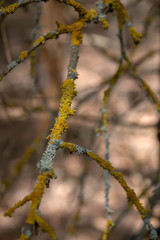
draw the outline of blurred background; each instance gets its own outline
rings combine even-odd
[[[59,109],[61,90],[60,86],[66,77],[71,43],[70,35],[63,35],[57,40],[50,40],[36,50],[34,69],[30,57],[20,64],[4,78],[0,85],[0,215],[0,240],[14,240],[19,238],[21,228],[24,224],[30,204],[17,209],[12,218],[3,217],[3,213],[19,200],[23,198],[33,190],[39,172],[36,166],[37,161],[41,158],[47,144],[46,137],[52,128]],[[133,188],[145,207],[152,209],[151,222],[160,232],[160,161],[158,135],[158,114],[155,106],[151,100],[139,86],[137,79],[128,71],[120,77],[111,94],[108,107],[109,123],[110,160],[114,167],[123,173],[129,186]],[[43,217],[54,229],[59,239],[64,240],[82,240],[101,239],[106,224],[105,201],[105,171],[94,162],[83,156],[72,155],[63,150],[58,150],[55,161],[54,167],[57,179],[51,181],[50,188],[46,190],[40,208]],[[105,140],[104,135],[98,137],[95,130],[101,126],[101,110],[103,106],[104,91],[108,88],[110,80],[117,70],[121,54],[116,15],[115,13],[108,13],[107,18],[110,25],[109,30],[104,30],[101,24],[88,24],[84,32],[83,44],[80,48],[80,56],[77,70],[79,74],[76,84],[78,93],[71,106],[77,109],[76,115],[69,119],[69,129],[63,136],[64,141],[72,142],[93,150],[97,154],[104,158],[105,154]],[[42,34],[56,29],[56,21],[67,24],[74,22],[77,16],[74,10],[70,7],[53,0],[42,4],[33,3],[17,9],[15,13],[4,17],[0,16],[0,74],[4,71],[9,63],[18,58],[21,51],[29,48],[33,40]],[[160,97],[159,63],[160,39],[159,30],[160,24],[160,1],[138,0],[124,1],[123,2],[136,29],[143,34],[141,44],[135,46],[125,26],[123,31],[125,50],[130,59],[135,65],[140,75],[148,84],[157,96]],[[109,240],[133,240],[148,239],[148,235],[143,233],[143,223],[136,209],[128,204],[125,192],[112,176],[110,182],[110,192],[109,197],[110,207],[113,211],[112,219],[115,224],[110,234]],[[50,240],[49,236],[38,228],[31,239]],[[90,0],[86,1],[80,1],[87,9],[95,8],[95,1]],[[0,0],[0,7],[5,6],[5,1]],[[17,1],[6,1],[7,5]]]

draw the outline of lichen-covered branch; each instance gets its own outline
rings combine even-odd
[[[136,30],[133,24],[131,23],[130,18],[127,12],[127,11],[124,6],[121,2],[120,0],[103,0],[103,1],[106,6],[107,7],[111,8],[116,11],[117,15],[118,25],[119,29],[122,29],[123,24],[126,24],[129,30],[131,36],[135,44],[138,44],[141,40],[142,35],[138,32]]]
[[[84,16],[87,12],[87,11],[83,5],[74,0],[55,0],[61,3],[64,3],[73,7],[75,10],[76,11],[78,12],[80,16]]]
[[[57,22],[58,29],[56,30],[54,30],[48,33],[46,33],[41,36],[35,41],[33,43],[29,49],[21,52],[19,58],[15,60],[8,65],[6,69],[0,76],[0,82],[4,77],[6,75],[19,64],[23,62],[35,49],[46,42],[47,40],[52,39],[57,39],[59,35],[67,33],[71,33],[72,39],[72,44],[75,45],[80,46],[80,45],[82,42],[83,34],[83,30],[85,26],[86,23],[89,22],[94,19],[95,16],[97,16],[97,14],[95,10],[91,9],[92,10],[86,11],[86,14],[82,17],[74,22],[73,24],[69,25],[61,24]]]
[[[55,234],[51,227],[49,226],[41,216],[40,214],[39,207],[47,182],[48,184],[48,179],[51,179],[55,177],[54,173],[52,172],[44,172],[40,175],[39,176],[36,185],[32,193],[27,196],[22,200],[15,204],[14,206],[4,213],[4,216],[8,216],[11,217],[15,210],[20,207],[24,205],[26,202],[31,201],[31,205],[28,216],[25,223],[29,225],[33,225],[36,223],[39,225],[42,230],[48,232],[49,235],[55,240],[57,239]],[[23,228],[23,231],[21,235],[20,239],[30,239],[28,238],[32,235],[31,228],[29,232],[28,227],[25,232],[25,228]]]
[[[119,183],[122,187],[126,193],[128,199],[137,209],[141,217],[145,224],[149,227],[150,233],[150,239],[157,240],[158,240],[158,236],[156,231],[152,224],[150,222],[147,216],[148,214],[148,210],[146,210],[140,202],[134,190],[130,188],[124,178],[122,173],[118,172],[112,165],[108,160],[108,162],[106,161],[102,158],[95,154],[91,151],[82,147],[80,147],[77,145],[73,143],[69,143],[61,142],[60,147],[63,148],[67,149],[71,152],[76,152],[79,154],[84,154],[86,155],[97,162],[103,169],[108,170],[108,171]],[[153,235],[154,237],[154,238],[152,237]]]
[[[10,5],[3,8],[0,8],[0,16],[8,15],[9,14],[13,13],[20,7],[22,7],[28,4],[30,4],[36,2],[36,3],[46,1],[44,0],[19,0],[18,2]]]
[[[71,49],[70,62],[68,68],[68,73],[67,78],[64,82],[62,86],[62,94],[60,107],[59,111],[58,116],[56,119],[53,129],[51,129],[51,134],[47,137],[49,140],[47,147],[43,155],[41,160],[39,161],[37,165],[41,170],[41,172],[45,171],[49,171],[52,169],[53,163],[56,153],[56,151],[59,147],[59,141],[61,138],[62,134],[66,131],[68,127],[67,120],[70,116],[74,115],[75,111],[75,110],[71,109],[72,99],[76,96],[75,83],[76,82],[74,82],[78,75],[75,69],[76,69],[77,63],[78,62],[79,46],[77,45],[73,46],[72,44]]]
[[[114,225],[114,223],[109,219],[108,221],[107,219],[106,226],[106,227],[102,237],[102,240],[107,240],[108,238],[109,233],[111,229]]]
[[[105,29],[106,29],[110,26],[106,20],[106,14],[104,11],[105,7],[109,4],[113,4],[113,9],[116,9],[118,17],[119,25],[119,27],[121,30],[124,20],[129,24],[129,17],[127,13],[127,12],[122,4],[119,0],[109,1],[98,1],[97,4],[97,9],[95,10],[93,9],[87,10],[79,3],[73,0],[69,0],[67,1],[61,1],[59,2],[64,2],[69,5],[73,6],[80,15],[81,17],[76,20],[73,24],[69,25],[61,24],[57,22],[58,30],[49,32],[49,33],[44,34],[37,39],[32,45],[29,49],[21,52],[19,58],[15,60],[8,65],[6,70],[0,75],[0,82],[4,77],[5,75],[13,69],[19,64],[23,62],[35,49],[46,42],[47,40],[55,38],[56,39],[61,34],[67,33],[71,33],[73,46],[74,45],[78,45],[79,46],[82,42],[83,34],[83,30],[87,23],[91,22],[92,20],[96,20],[100,21]],[[136,43],[140,41],[136,40],[138,39],[138,33],[136,32],[134,27],[130,27],[131,35]],[[17,2],[15,6],[10,5],[10,6],[6,7],[10,9],[10,10],[1,11],[2,13],[5,12],[9,11],[10,14],[10,12],[14,12],[17,7],[19,6]],[[20,7],[22,3],[25,4],[32,2],[28,0],[21,2],[20,0]],[[37,0],[37,2],[41,2],[39,1]]]
[[[133,65],[127,56],[125,56],[125,59],[127,63],[128,63],[130,68],[132,72],[131,72],[134,77],[138,80],[139,84],[139,85],[147,94],[148,95],[150,96],[153,102],[156,106],[158,112],[160,112],[160,100],[159,102],[158,98],[154,92],[146,82],[139,74],[134,64]]]
[[[50,32],[49,32],[42,35],[35,41],[33,43],[29,49],[21,52],[19,58],[18,58],[9,64],[6,69],[0,76],[0,80],[1,82],[3,78],[12,70],[19,64],[23,62],[34,50],[46,42],[47,40],[52,39],[57,39],[60,33],[61,32],[55,30]]]
[[[127,195],[129,201],[130,201],[135,205],[138,210],[140,214],[142,219],[143,219],[147,216],[147,212],[139,201],[133,189],[130,188],[127,184],[124,178],[122,173],[118,172],[112,165],[108,160],[108,162],[106,161],[102,158],[88,150],[73,143],[69,143],[61,142],[60,145],[61,148],[63,148],[67,149],[71,152],[76,152],[79,154],[85,154],[89,157],[97,162],[100,166],[106,170],[108,170],[111,175],[118,181],[125,191]]]

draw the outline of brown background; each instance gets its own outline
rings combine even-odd
[[[39,57],[36,69],[36,80],[31,78],[29,74],[30,68],[30,60],[26,60],[7,75],[0,84],[0,171],[1,181],[0,190],[1,194],[0,207],[0,235],[2,240],[13,240],[18,239],[29,208],[29,203],[15,211],[13,218],[3,217],[2,213],[33,190],[38,173],[36,163],[41,157],[46,145],[45,137],[53,125],[58,110],[61,93],[60,85],[66,76],[70,50],[70,35],[62,36],[57,40],[50,40],[36,52]],[[153,197],[153,190],[158,184],[157,175],[159,168],[159,147],[157,139],[157,128],[158,116],[155,106],[139,87],[136,80],[126,73],[118,82],[111,95],[109,106],[110,125],[109,129],[110,141],[110,160],[115,168],[123,173],[128,183],[139,195],[144,188],[149,188],[141,200],[145,207],[150,208],[149,199]],[[97,164],[83,156],[71,155],[66,151],[59,150],[55,160],[55,171],[58,178],[52,181],[43,198],[40,209],[44,218],[54,229],[59,239],[82,240],[100,239],[106,223],[104,189],[104,171]],[[73,103],[77,110],[76,116],[69,119],[69,129],[63,136],[63,140],[75,143],[88,148],[103,157],[105,153],[104,136],[97,137],[95,131],[100,125],[103,94],[108,85],[105,85],[103,89],[99,90],[100,83],[112,77],[118,66],[117,62],[111,59],[110,55],[114,56],[118,61],[120,56],[120,50],[116,17],[115,13],[110,13],[107,18],[110,24],[109,30],[104,30],[100,24],[89,24],[85,30],[83,43],[80,49],[80,57],[78,65],[79,77],[76,82],[78,94]],[[124,30],[125,48],[127,53],[134,63],[150,51],[156,51],[137,67],[140,74],[159,97],[160,92],[159,71],[159,31],[158,1],[122,1],[126,6],[131,19],[138,31],[145,33],[141,44],[135,47],[126,28]],[[18,57],[21,51],[27,49],[32,41],[33,24],[36,11],[36,4],[32,4],[18,10],[1,21],[0,38],[0,67],[1,73],[7,64]],[[143,224],[137,211],[133,208],[128,208],[126,196],[123,190],[115,180],[111,177],[110,200],[110,206],[114,211],[112,218],[116,225],[110,236],[109,240],[119,240],[148,239],[146,238],[136,238]],[[39,35],[52,30],[56,28],[56,21],[69,24],[75,20],[76,16],[73,9],[51,0],[43,5],[43,9],[40,21]],[[17,162],[23,157],[26,149],[33,144],[35,151],[8,189],[4,188],[3,181],[12,175],[12,170]],[[83,203],[81,207],[80,218],[76,225],[75,232],[72,236],[67,233],[67,228],[71,223],[75,212],[78,206],[78,197],[80,192],[82,175],[84,180],[83,191]],[[157,229],[160,224],[160,208],[157,202],[153,210],[153,216],[150,220]],[[43,239],[50,240],[49,236],[38,229],[38,235],[34,235],[31,239]],[[89,9],[95,7],[95,1],[80,1]],[[33,143],[35,138],[41,136],[42,140],[37,144]],[[85,96],[89,96],[94,92],[86,101],[81,101]],[[147,18],[149,23],[148,28],[145,29]],[[88,168],[85,173],[86,163]]]

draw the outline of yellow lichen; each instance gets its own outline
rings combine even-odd
[[[0,9],[0,11],[4,13],[5,14],[13,13],[18,7],[18,4],[16,3],[11,5],[10,5],[2,9]]]
[[[77,30],[76,28],[76,30],[72,32],[72,41],[73,45],[77,45],[78,46],[82,43],[83,35],[82,30]]]
[[[58,33],[54,32],[56,33],[50,32],[48,34],[47,32],[44,36],[45,40],[51,39],[54,38],[56,39],[58,35]]]
[[[72,8],[73,6],[75,10],[81,15],[85,15],[87,11],[85,8],[86,7],[84,7],[79,3],[74,0],[66,0],[65,3],[72,6]]]
[[[73,79],[66,79],[63,84],[61,88],[62,88],[61,106],[60,107],[59,117],[57,118],[53,129],[51,129],[51,134],[47,137],[50,138],[51,142],[56,140],[60,140],[61,136],[62,133],[65,132],[68,127],[67,120],[68,119],[70,115],[74,115],[75,111],[76,110],[71,110],[71,106],[72,100],[76,95],[75,84]]]
[[[132,38],[135,44],[139,43],[141,40],[142,35],[138,32],[136,31],[135,27],[131,24],[129,16],[124,6],[121,2],[120,0],[103,0],[103,1],[105,5],[111,4],[113,9],[115,9],[117,13],[117,17],[118,21],[119,29],[122,29],[123,24],[125,24],[125,23],[129,25],[129,30]]]
[[[34,219],[32,219],[33,215],[35,214],[34,211],[38,206],[43,195],[46,183],[45,181],[48,177],[49,179],[54,177],[54,174],[51,172],[42,173],[44,174],[39,175],[37,184],[36,185],[33,192],[29,195],[25,197],[25,198],[14,205],[14,206],[4,213],[4,216],[8,216],[11,217],[15,210],[20,207],[22,206],[28,201],[32,200],[31,208],[30,211],[30,215],[28,219],[30,220],[27,222],[32,224],[34,221]]]
[[[129,16],[124,6],[121,2],[120,0],[113,0],[113,8],[115,8],[117,13],[118,22],[119,26],[119,29],[122,29],[123,24],[126,23],[129,25],[129,31],[133,40],[135,44],[138,44],[141,40],[142,35],[138,32],[136,31],[135,27],[131,24]]]
[[[76,153],[76,149],[74,144],[72,143],[63,142],[61,145],[62,148],[64,148],[68,149],[71,154],[74,150]]]
[[[35,218],[36,223],[40,226],[41,230],[47,232],[50,237],[54,240],[57,240],[57,238],[53,230],[49,224],[40,216],[37,214]]]
[[[124,6],[121,2],[120,0],[103,0],[103,1],[105,5],[111,4],[113,9],[115,9],[117,13],[117,15],[119,27],[121,29],[123,24],[130,19],[129,18],[129,17],[126,10]]]
[[[58,31],[61,33],[67,33],[72,32],[72,30],[74,26],[74,24],[69,25],[61,24],[58,22],[56,22],[58,27]]]
[[[30,195],[30,200],[32,200],[32,202],[28,216],[26,220],[26,223],[30,224],[34,224],[34,223],[36,220],[36,215],[39,213],[38,208],[39,205],[41,200],[44,193],[44,191],[46,184],[46,179],[49,179],[54,177],[54,174],[51,172],[43,172],[40,176],[39,174],[38,180],[33,192]]]
[[[84,19],[87,23],[87,21],[91,21],[93,18],[97,17],[97,13],[94,9],[89,9],[91,10],[87,11],[87,13],[84,17]]]
[[[37,46],[44,42],[45,40],[46,39],[42,36],[40,36],[35,42]]]
[[[77,45],[78,46],[82,43],[83,33],[83,29],[86,23],[90,21],[95,17],[97,16],[97,12],[93,9],[92,9],[88,11],[85,11],[85,15],[72,24],[70,25],[61,24],[57,22],[58,29],[61,34],[64,33],[72,33],[72,41],[73,45]]]
[[[23,232],[20,236],[20,240],[28,240],[28,238]]]
[[[107,240],[108,238],[109,233],[111,229],[114,225],[114,223],[109,219],[108,221],[107,219],[106,227],[102,237],[102,240]]]
[[[58,29],[60,32],[61,33],[72,33],[72,41],[73,45],[77,45],[79,46],[81,44],[83,35],[82,32],[82,30],[84,26],[84,21],[80,20],[81,21],[76,21],[76,22],[72,24],[67,26],[68,25],[60,24],[58,22],[57,26],[58,24]]]
[[[26,58],[27,58],[28,54],[28,52],[26,51],[22,51],[20,54],[19,58],[23,60]]]
[[[100,20],[104,28],[104,29],[108,29],[109,27],[109,23],[105,20],[107,19],[101,18]]]
[[[113,9],[114,7],[117,13],[118,22],[119,26],[119,29],[121,29],[123,24],[129,21],[129,16],[124,6],[121,2],[120,0],[113,0]]]
[[[52,140],[60,140],[61,136],[61,134],[67,130],[68,126],[67,122],[64,116],[62,116],[58,118],[57,117],[56,122],[53,129],[51,129],[51,134],[46,138],[49,139],[50,137],[52,143]]]
[[[143,35],[136,31],[136,30],[134,26],[131,27],[129,27],[129,31],[133,40],[135,44],[138,44],[141,40],[142,36]]]
[[[130,188],[127,184],[123,176],[123,174],[115,170],[111,163],[106,161],[95,154],[90,152],[87,152],[87,155],[94,160],[103,168],[109,171],[110,174],[115,177],[120,184],[122,186],[126,193],[129,201],[130,201],[135,205],[138,210],[140,214],[142,219],[143,219],[147,216],[146,211],[140,202],[133,189]]]
[[[72,109],[71,111],[70,109],[69,115],[74,116],[76,112],[76,110]]]
[[[16,209],[22,206],[28,201],[30,201],[31,197],[30,199],[30,195],[27,196],[22,200],[15,204],[14,206],[4,213],[4,216],[7,216],[12,217],[12,215]]]

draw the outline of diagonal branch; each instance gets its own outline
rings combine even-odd
[[[4,8],[0,8],[0,16],[8,15],[9,14],[14,13],[17,9],[31,3],[37,2],[36,3],[45,1],[47,0],[19,0],[18,2],[5,7]]]

